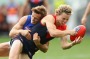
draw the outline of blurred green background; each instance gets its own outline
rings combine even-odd
[[[70,49],[65,50],[61,49],[60,43],[60,39],[55,38],[55,39],[50,42],[49,49],[47,53],[43,53],[39,51],[34,55],[33,59],[90,59],[90,36],[86,35],[85,34],[85,38],[84,36],[82,43],[81,41],[81,44],[79,44],[75,46],[74,46]],[[11,40],[9,39],[8,36],[0,36],[0,42],[3,42]],[[8,57],[4,58],[3,57],[1,58],[0,59],[8,59]]]

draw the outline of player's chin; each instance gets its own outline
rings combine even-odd
[[[26,38],[29,40],[31,40],[31,35],[29,34],[25,36],[27,37]]]

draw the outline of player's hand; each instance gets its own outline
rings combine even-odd
[[[70,35],[74,36],[75,35],[78,33],[74,30],[70,30]]]
[[[28,30],[23,30],[20,32],[23,36],[26,36],[32,31]]]
[[[39,38],[38,33],[35,33],[33,36],[33,40],[36,45],[39,45],[40,43],[40,36]]]
[[[73,43],[73,45],[81,43],[82,39],[83,38],[79,36],[79,37],[75,39],[72,43]]]
[[[24,30],[20,33],[27,38],[29,41],[31,38],[30,32],[32,31],[29,30]]]
[[[82,25],[86,25],[87,18],[86,20],[86,18],[82,18],[81,23]]]

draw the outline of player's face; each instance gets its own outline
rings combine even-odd
[[[69,19],[71,15],[72,14],[68,14],[62,13],[62,14],[57,16],[57,23],[58,25],[62,25],[66,24]]]
[[[34,12],[32,12],[32,16],[31,23],[33,24],[37,24],[41,19],[40,20],[41,16],[41,15]]]

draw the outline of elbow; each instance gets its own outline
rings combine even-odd
[[[50,33],[50,36],[53,37],[63,37],[63,35],[62,34],[54,33]]]
[[[66,47],[64,46],[61,47],[63,48],[61,49],[66,50]]]
[[[50,32],[50,36],[53,37],[57,37],[57,33],[53,32]]]
[[[10,32],[9,35],[10,38],[13,38],[14,37],[13,33]]]
[[[64,50],[69,49],[73,46],[62,46],[63,51]]]
[[[63,51],[64,50],[68,49],[66,47],[62,47]]]
[[[46,48],[41,51],[44,53],[46,53],[48,50],[48,48]]]
[[[12,37],[12,35],[13,34],[9,33],[9,37]]]
[[[48,48],[47,48],[43,50],[43,53],[46,53],[48,50]]]
[[[56,37],[56,35],[54,34],[50,34],[51,37]]]

